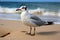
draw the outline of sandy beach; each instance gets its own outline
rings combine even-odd
[[[36,28],[36,34],[37,35],[33,36],[28,35],[25,33],[29,31],[29,27],[26,26],[19,21],[15,21],[7,20],[0,20],[0,40],[60,40],[60,25],[57,24],[56,26],[56,24],[52,25],[43,26],[39,27]],[[33,34],[33,31],[32,32]],[[4,35],[5,35],[5,36],[4,37]]]

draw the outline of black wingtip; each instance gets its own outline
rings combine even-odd
[[[55,23],[51,22],[47,22],[49,23],[45,25],[53,25]]]

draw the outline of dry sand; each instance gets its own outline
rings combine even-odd
[[[27,35],[26,32],[29,31],[29,27],[28,27],[24,25],[19,21],[15,21],[5,20],[0,20],[0,35],[0,40],[60,40],[60,25],[51,25],[38,27],[36,29],[36,35],[34,36]],[[1,37],[2,36],[6,34],[9,33],[11,33],[3,37]]]

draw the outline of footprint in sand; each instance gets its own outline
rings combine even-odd
[[[2,34],[1,38],[6,36],[10,34],[11,33],[7,33],[3,35]]]

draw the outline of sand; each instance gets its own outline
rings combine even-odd
[[[7,20],[0,20],[0,36],[0,40],[60,40],[60,25],[56,24],[58,25],[55,24],[53,25],[41,26],[36,28],[36,34],[37,35],[33,36],[28,35],[25,33],[29,31],[29,27],[27,26],[26,26],[19,21],[15,21]],[[6,36],[2,37],[1,36],[5,35]],[[33,31],[32,30],[32,32],[33,32]]]

